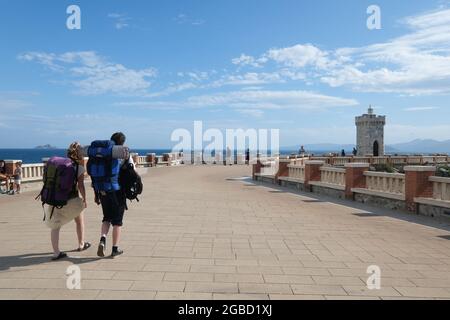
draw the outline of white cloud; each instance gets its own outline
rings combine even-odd
[[[1,114],[0,118],[5,115],[5,111],[18,110],[30,107],[35,105],[31,101],[34,97],[39,95],[39,92],[27,91],[0,91],[0,114]]]
[[[403,21],[412,28],[421,28],[419,29],[429,28],[435,26],[439,26],[450,22],[450,9],[443,9],[426,13],[405,18]]]
[[[16,99],[2,99],[0,96],[0,112],[8,110],[15,110],[20,109],[26,107],[32,106],[32,104],[30,102],[22,100]]]
[[[245,86],[266,84],[273,83],[280,83],[285,82],[281,74],[277,73],[269,73],[263,72],[259,73],[253,72],[247,72],[249,73],[229,75],[224,76],[220,79],[212,82],[210,86],[215,87],[219,87],[227,85],[241,85]]]
[[[190,77],[192,80],[197,81],[201,81],[206,80],[210,77],[209,76],[208,72],[187,72],[186,75]]]
[[[249,65],[255,67],[260,67],[262,61],[259,61],[257,60],[253,57],[248,55],[242,54],[241,55],[241,56],[237,58],[233,58],[232,61],[233,64],[243,66]]]
[[[292,80],[304,80],[311,84],[318,80],[332,87],[349,87],[355,91],[397,93],[411,95],[438,94],[450,94],[450,9],[441,9],[436,11],[405,18],[401,21],[409,29],[404,35],[384,42],[377,43],[362,47],[348,48],[337,48],[333,50],[323,50],[311,44],[297,44],[290,47],[270,49],[257,58],[243,54],[238,58],[232,59],[233,63],[240,65],[261,66],[271,61],[275,63],[279,70],[274,72],[285,78]],[[286,70],[293,74],[290,78]],[[284,76],[280,70],[285,70]]]
[[[408,108],[405,108],[402,110],[410,112],[421,111],[426,111],[440,109],[437,107],[412,107]]]
[[[307,66],[311,66],[323,69],[327,67],[330,62],[327,57],[327,53],[314,46],[310,44],[298,44],[291,47],[284,48],[278,49],[272,49],[267,52],[265,56],[281,64],[289,67],[302,68]]]
[[[156,69],[150,68],[137,70],[127,68],[121,64],[113,63],[91,51],[80,52],[68,52],[60,55],[52,53],[30,52],[19,55],[19,59],[27,61],[35,61],[40,64],[44,65],[55,71],[62,71],[66,72],[72,77],[77,79],[70,82],[77,88],[77,93],[85,95],[93,95],[110,93],[124,95],[140,95],[144,94],[151,84],[147,79],[156,77]]]
[[[185,99],[174,101],[141,101],[119,102],[113,105],[127,107],[136,107],[150,109],[165,109],[169,110],[174,109],[199,108],[230,108],[239,113],[256,117],[262,117],[264,110],[279,110],[283,109],[302,110],[313,110],[338,107],[350,107],[358,105],[357,100],[323,95],[318,93],[306,91],[280,91],[258,90],[242,90],[223,93],[210,94],[193,96]]]
[[[216,106],[227,106],[242,109],[281,109],[285,108],[300,109],[311,109],[335,107],[354,106],[358,105],[357,101],[353,99],[348,99],[324,95],[307,91],[271,91],[265,90],[250,91],[238,91],[190,97],[187,102],[191,105],[199,107]]]
[[[114,19],[115,23],[115,28],[118,30],[120,30],[130,26],[128,22],[132,19],[125,14],[114,13],[110,13],[109,15],[108,13],[108,18]]]
[[[257,118],[261,118],[262,117],[264,113],[262,110],[254,109],[236,109],[237,112],[242,114],[245,115]]]
[[[196,26],[203,25],[205,22],[205,20],[199,19],[194,19],[188,16],[187,14],[181,13],[182,14],[178,14],[173,20],[177,22],[179,24],[188,24]]]

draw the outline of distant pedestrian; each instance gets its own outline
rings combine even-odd
[[[352,152],[355,157],[357,154],[357,150],[354,146],[353,151],[354,152]]]
[[[341,156],[344,157],[346,156],[345,150],[343,148],[341,151]]]
[[[22,172],[22,161],[21,163],[20,161],[16,163],[16,168],[14,171],[14,185],[15,193],[20,194],[21,190]]]
[[[302,145],[299,151],[299,154],[303,156],[306,152],[303,145]]]
[[[226,164],[232,165],[232,157],[231,150],[228,146],[226,152]]]
[[[249,166],[250,160],[250,151],[248,147],[246,150],[245,158],[247,166],[248,164]]]

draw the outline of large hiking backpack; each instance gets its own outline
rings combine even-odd
[[[133,164],[129,163],[126,159],[124,163],[121,167],[119,177],[119,182],[121,189],[125,196],[129,200],[135,200],[135,199],[139,202],[138,196],[142,193],[143,189],[143,185],[142,180],[139,174],[135,170]]]
[[[118,178],[120,169],[120,164],[118,159],[113,159],[113,148],[115,145],[114,141],[109,140],[105,141],[93,141],[88,149],[88,155],[89,159],[87,165],[87,171],[91,179],[93,188],[97,193],[102,191],[107,192],[120,190]]]
[[[43,187],[36,199],[40,198],[42,202],[42,206],[46,204],[53,207],[50,217],[51,220],[55,208],[61,209],[67,204],[68,200],[72,199],[78,196],[78,192],[76,187],[77,183],[77,177],[78,165],[68,158],[57,157],[53,157],[49,159],[44,168],[43,181]]]

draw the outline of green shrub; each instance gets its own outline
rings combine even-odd
[[[446,177],[450,177],[450,166],[448,165],[440,165],[442,166],[438,166],[436,172],[436,176]]]
[[[392,173],[396,172],[395,168],[392,165],[388,164],[376,164],[374,165],[375,171],[379,172],[383,172]]]

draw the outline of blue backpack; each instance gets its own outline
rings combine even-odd
[[[88,149],[87,154],[89,158],[87,165],[87,171],[91,178],[93,189],[97,192],[103,191],[108,192],[120,190],[119,180],[120,164],[118,159],[113,159],[112,154],[113,148],[115,145],[114,141],[108,140],[105,141],[93,141]]]

